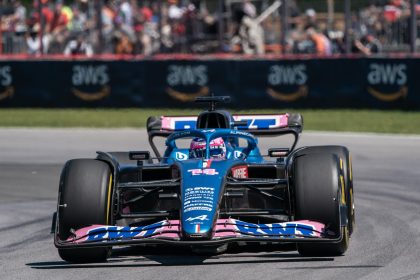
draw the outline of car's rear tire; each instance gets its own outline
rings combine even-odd
[[[343,165],[343,174],[345,186],[346,194],[346,199],[348,215],[348,227],[349,233],[351,236],[355,228],[355,219],[354,194],[353,184],[352,163],[352,159],[349,151],[346,147],[342,146],[334,145],[330,145],[326,146],[315,146],[307,147],[297,152],[296,156],[313,153],[328,153],[335,154],[342,159]]]
[[[92,159],[76,159],[68,161],[63,169],[60,180],[59,197],[58,204],[61,205],[58,210],[58,219],[59,223],[58,228],[58,235],[61,240],[66,240],[71,234],[71,230],[76,230],[80,228],[94,224],[112,224],[111,206],[112,196],[112,173],[110,167],[104,162]],[[111,251],[110,247],[94,248],[58,249],[58,253],[63,260],[74,263],[101,262],[106,261]]]
[[[349,241],[349,235],[348,226],[342,226],[340,222],[340,204],[344,203],[342,194],[343,186],[340,178],[341,174],[339,158],[336,155],[328,153],[310,153],[295,157],[293,164],[293,180],[295,199],[295,220],[309,220],[321,222],[327,226],[328,231],[335,233],[335,237],[341,237],[341,241],[337,243],[332,242],[318,243],[301,243],[297,244],[297,248],[300,254],[304,256],[336,256],[344,254],[348,247]]]

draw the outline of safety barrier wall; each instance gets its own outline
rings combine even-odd
[[[0,107],[178,107],[190,108],[196,96],[217,95],[229,95],[233,98],[231,107],[242,108],[367,108],[420,110],[420,58],[363,58],[353,59],[349,58],[327,59],[320,59],[267,60],[263,59],[222,59],[112,60],[0,60]]]

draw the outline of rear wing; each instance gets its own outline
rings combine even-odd
[[[301,115],[296,113],[286,113],[284,114],[233,114],[230,123],[230,127],[217,127],[220,128],[230,128],[248,132],[256,136],[275,136],[289,134],[293,134],[295,137],[295,142],[292,147],[292,151],[297,142],[299,135],[302,131],[303,127],[303,119]],[[149,142],[153,150],[158,157],[161,157],[153,142],[153,138],[157,136],[166,137],[174,132],[193,129],[197,128],[198,116],[153,116],[148,118],[147,123],[147,129],[149,137]],[[207,128],[216,128],[214,127],[204,127]]]
[[[253,114],[236,114],[232,115],[231,127],[219,127],[222,128],[232,128],[237,127],[238,130],[249,132],[256,136],[273,136],[288,133],[292,130],[299,134],[303,128],[303,117],[299,114],[287,114],[261,114],[257,115]],[[162,136],[168,136],[172,133],[177,131],[188,130],[197,128],[197,116],[153,116],[148,118],[147,123],[147,128],[149,135]],[[240,125],[236,126],[234,122],[246,122],[246,125]]]

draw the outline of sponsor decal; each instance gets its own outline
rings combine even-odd
[[[12,70],[11,66],[7,65],[5,66],[1,66],[0,69],[0,101],[4,100],[9,98],[9,99],[13,98],[15,90],[12,84],[13,83]]]
[[[215,129],[208,129],[206,130],[202,130],[203,133],[212,133],[216,131]]]
[[[248,178],[248,167],[246,166],[234,166],[236,167],[232,167],[231,172],[232,170],[232,177],[235,178]]]
[[[207,87],[202,87],[198,92],[192,93],[185,93],[178,91],[171,89],[173,88],[168,87],[166,90],[166,91],[170,97],[171,96],[172,98],[182,102],[194,102],[197,97],[207,96],[209,93],[209,88]]]
[[[210,168],[212,161],[211,159],[207,160],[204,160],[202,164],[203,168]]]
[[[309,91],[306,85],[308,78],[306,70],[306,65],[302,64],[298,64],[294,65],[274,65],[270,67],[268,77],[268,83],[267,94],[273,99],[278,100],[284,102],[293,102],[301,98],[307,97]],[[287,93],[278,89],[280,88],[290,91],[291,88],[293,90]]]
[[[288,123],[288,119],[289,115],[287,114],[282,114],[278,115],[234,115],[233,117],[235,121],[246,121],[248,125],[244,126],[239,126],[239,129],[272,129],[276,128],[287,127]]]
[[[107,65],[74,65],[73,68],[72,83],[73,87],[71,91],[72,91],[73,95],[80,99],[84,101],[90,102],[102,100],[111,94],[111,89],[109,85],[110,77],[109,79],[108,69]]]
[[[186,221],[191,222],[197,220],[201,221],[210,220],[207,217],[207,215],[199,215],[201,216],[192,217],[188,217],[190,218],[186,219]]]
[[[276,128],[287,127],[288,123],[288,114],[279,114],[277,115],[233,115],[233,119],[236,121],[247,121],[247,125],[237,127],[240,129],[272,129]],[[177,131],[191,129],[196,129],[197,117],[195,116],[175,117],[171,117],[161,116],[162,124],[162,130],[173,130]],[[212,129],[210,130],[201,130],[204,132],[213,132],[216,130]]]
[[[240,151],[234,151],[234,158],[237,159],[243,159],[245,156],[245,154]]]
[[[101,100],[110,95],[110,87],[108,86],[104,86],[100,91],[89,93],[84,92],[79,90],[75,88],[72,89],[73,94],[80,99],[84,101],[96,101]]]
[[[86,241],[100,241],[105,239],[109,240],[122,239],[131,239],[139,237],[149,237],[158,232],[159,228],[165,224],[165,221],[162,221],[151,225],[139,227],[128,227],[110,226],[106,226],[95,228],[89,231]]]
[[[176,152],[176,153],[175,155],[177,160],[182,161],[186,160],[188,159],[188,155],[180,152]]]
[[[183,208],[185,213],[192,211],[207,211],[209,212],[213,210],[214,198],[214,193],[215,191],[213,187],[190,187],[185,190]],[[207,220],[207,215],[202,215],[194,218],[190,218],[186,220],[190,222],[198,220],[203,221]],[[194,224],[200,222],[193,222]]]
[[[287,94],[287,93],[280,92],[272,89],[273,88],[267,88],[267,93],[271,98],[284,102],[292,102],[297,100],[301,98],[307,97],[308,93],[308,87],[306,86],[299,86],[298,90],[292,93]]]
[[[191,131],[185,130],[187,131],[182,131],[177,133],[176,135],[179,137],[187,136],[191,135]]]
[[[408,95],[408,90],[407,83],[408,79],[407,72],[407,65],[403,64],[389,64],[373,63],[369,65],[369,72],[367,76],[368,87],[367,88],[368,93],[378,100],[385,102],[393,102],[402,99],[406,99]],[[385,87],[388,89],[385,91],[381,91],[380,88],[384,88]],[[390,91],[391,88],[397,90]]]
[[[320,223],[306,220],[282,223],[266,224],[253,224],[229,218],[230,219],[218,219],[214,227],[214,238],[246,236],[247,237],[253,236],[259,238],[270,237],[285,238],[283,237],[292,238],[312,237],[321,238],[325,230],[325,225]],[[76,231],[74,236],[71,237],[66,241],[72,243],[97,242],[123,240],[131,240],[136,239],[140,240],[146,238],[157,238],[161,237],[179,240],[181,236],[180,220],[165,220],[150,225],[138,227],[123,227],[117,226],[95,225],[83,228]],[[201,224],[199,219],[194,226],[194,232],[199,233],[201,229]]]
[[[235,219],[235,225],[240,233],[245,234],[260,236],[275,236],[281,235],[287,237],[294,237],[295,235],[312,236],[318,236],[319,234],[316,230],[315,226],[308,224],[290,222],[286,223],[270,224],[254,224],[241,221]]]
[[[230,133],[230,134],[235,135],[240,135],[244,136],[253,137],[252,134],[245,132],[236,130],[232,130]]]
[[[168,70],[167,79],[166,79],[168,86],[166,90],[169,96],[176,100],[183,102],[192,102],[198,97],[206,96],[210,93],[208,86],[208,70],[206,65],[169,65]]]
[[[192,173],[191,174],[194,176],[199,175],[217,175],[220,173],[215,170],[217,169],[191,169],[187,171]]]

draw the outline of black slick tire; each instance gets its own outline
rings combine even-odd
[[[307,147],[302,150],[297,152],[295,156],[299,156],[304,154],[319,153],[328,153],[337,155],[341,159],[343,164],[342,169],[344,179],[346,194],[347,212],[348,210],[348,227],[349,233],[351,236],[355,228],[355,218],[354,195],[353,181],[352,164],[352,159],[349,151],[346,147],[337,145],[329,145],[325,146],[315,146]]]
[[[61,240],[65,240],[71,235],[71,231],[94,224],[111,224],[112,178],[112,173],[110,167],[104,162],[92,159],[75,159],[67,162],[63,169],[60,180],[59,195],[58,205],[61,205],[58,210],[58,219],[59,223],[58,228],[58,235]],[[58,253],[63,260],[74,263],[104,262],[110,254],[110,247],[99,247],[97,248],[58,249]]]
[[[341,237],[341,241],[337,243],[332,242],[320,243],[297,243],[298,252],[303,256],[338,256],[344,254],[348,247],[349,241],[349,232],[347,226],[340,227],[340,203],[343,203],[342,192],[343,187],[341,182],[340,175],[341,175],[339,159],[336,155],[327,153],[310,153],[295,157],[293,164],[293,180],[295,200],[295,220],[308,220],[317,221],[323,223],[327,226],[329,232],[335,233],[335,237]]]

